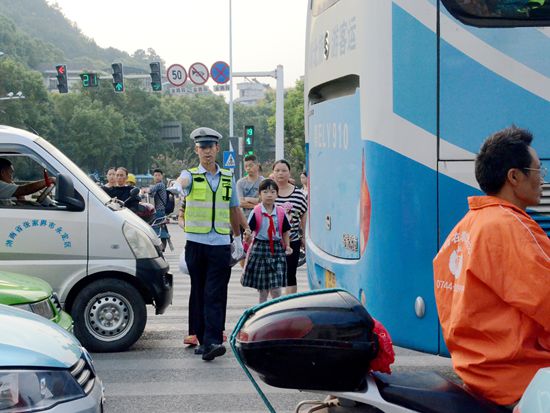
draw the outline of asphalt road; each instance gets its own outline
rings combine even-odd
[[[148,308],[148,319],[144,334],[132,348],[123,353],[93,354],[96,367],[105,387],[107,413],[154,412],[168,413],[173,412],[251,413],[268,411],[263,402],[239,365],[229,347],[227,354],[210,362],[204,362],[181,342],[186,333],[189,290],[189,277],[179,271],[178,262],[184,243],[183,232],[175,225],[169,225],[175,249],[166,253],[175,280],[174,301],[165,314],[156,317],[152,308]],[[240,286],[240,267],[236,266],[233,270],[229,288],[227,316],[228,335],[245,309],[257,303],[257,294],[255,290]],[[449,359],[396,348],[397,357],[393,370],[412,370],[428,368],[439,371],[448,376],[453,376]],[[304,399],[324,399],[321,395],[271,387],[257,380],[277,412],[293,412],[297,403]],[[308,289],[305,265],[298,271],[298,290],[303,291]]]

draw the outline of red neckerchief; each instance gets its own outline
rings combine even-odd
[[[268,214],[264,212],[263,215],[269,218],[269,226],[267,231],[269,242],[270,249],[272,256],[274,253],[274,239],[273,239],[276,232],[275,229],[274,221],[272,215]]]

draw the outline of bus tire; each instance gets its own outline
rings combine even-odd
[[[81,344],[90,351],[101,352],[112,352],[126,350],[139,339],[143,332],[145,327],[147,316],[145,303],[143,298],[136,288],[127,282],[119,279],[108,278],[97,280],[83,288],[76,297],[71,311],[74,321],[74,331]]]

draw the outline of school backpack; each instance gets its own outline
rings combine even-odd
[[[256,234],[259,233],[263,220],[261,205],[260,203],[253,208],[256,227],[253,234],[253,239],[250,244],[243,242],[244,251],[247,252],[252,245]],[[283,244],[283,248],[286,248],[282,239],[283,230],[282,229],[284,220],[285,212],[283,208],[279,206],[275,206],[277,219],[278,223],[278,230],[281,237],[281,243]]]
[[[175,199],[174,194],[170,193],[172,192],[167,192],[167,200],[165,208],[165,211],[167,215],[172,214],[175,208]]]
[[[160,201],[164,206],[165,212],[166,215],[170,215],[174,211],[175,207],[175,200],[174,195],[170,192],[166,191],[167,197],[167,199],[166,204],[159,195],[159,199]]]

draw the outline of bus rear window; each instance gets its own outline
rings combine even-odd
[[[533,26],[546,26],[550,25],[550,0],[441,0],[449,12],[457,19],[466,24],[481,27],[510,27]]]

